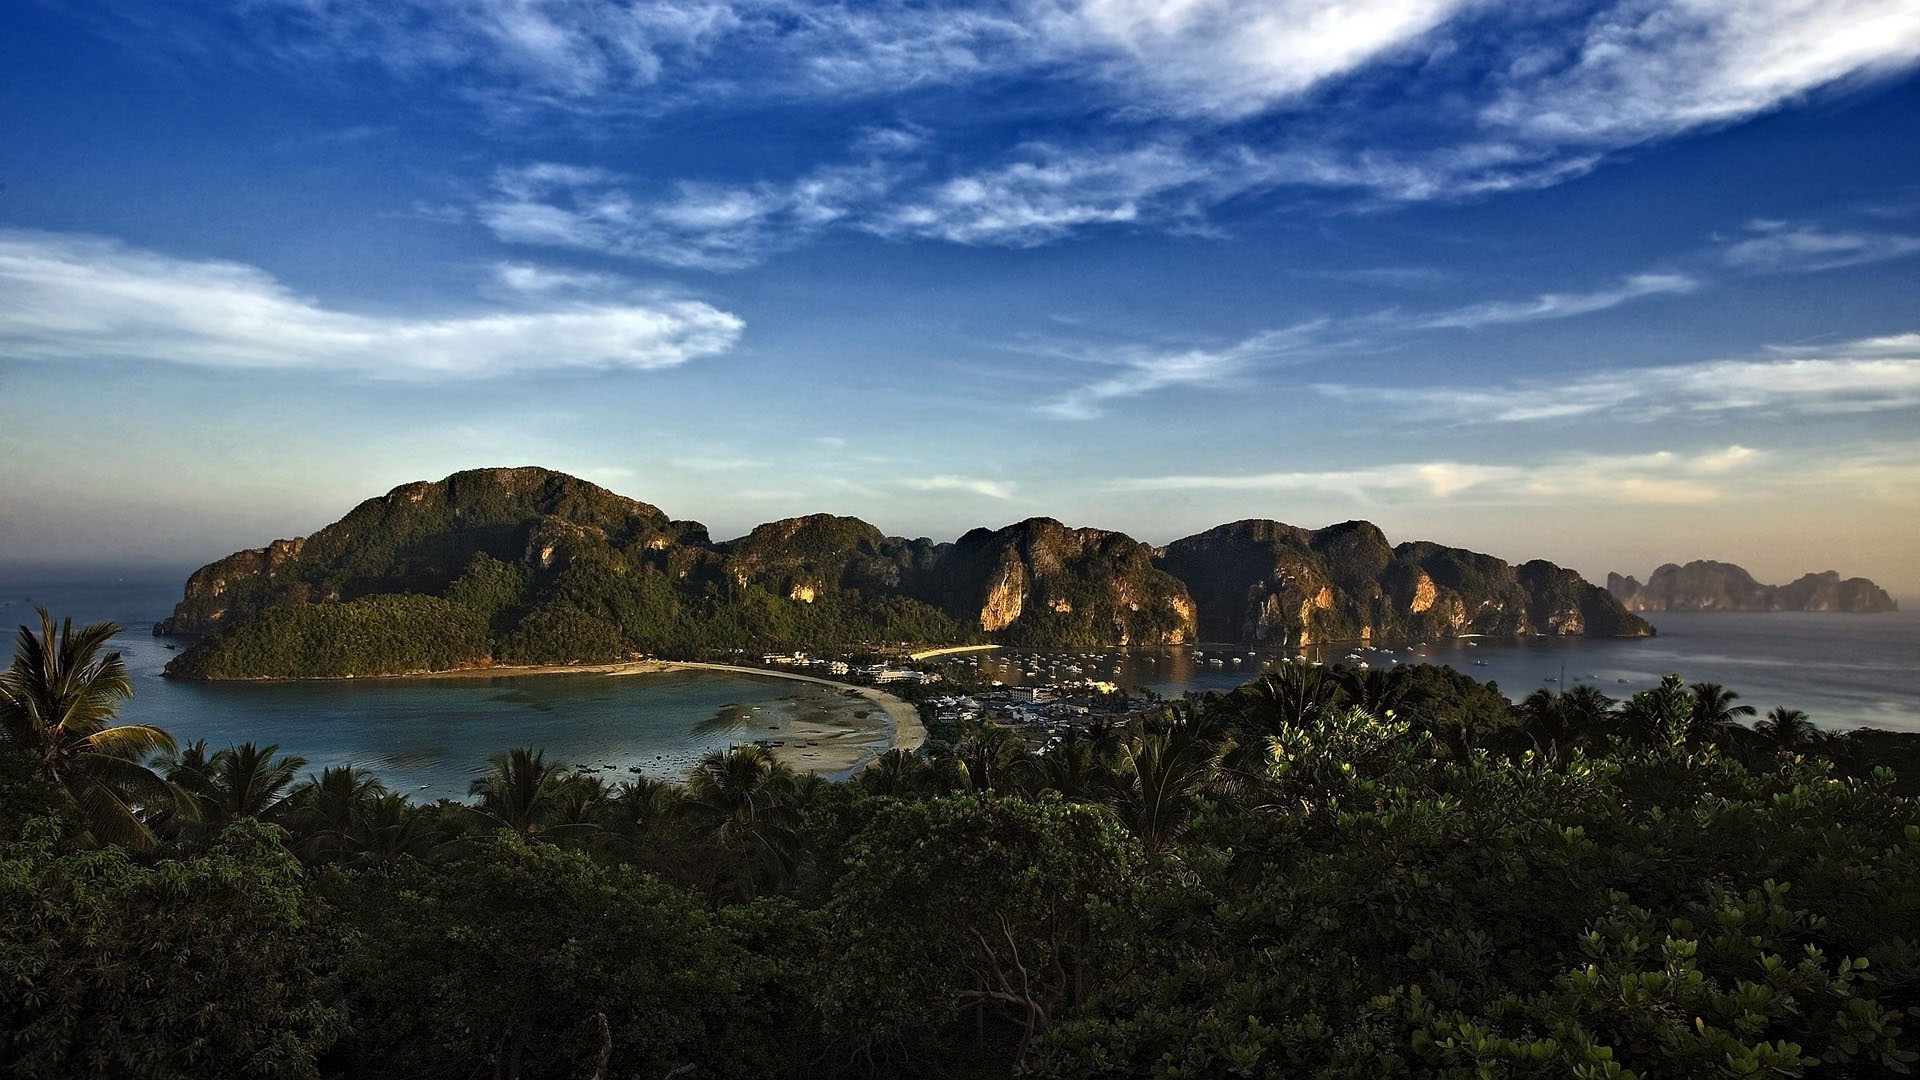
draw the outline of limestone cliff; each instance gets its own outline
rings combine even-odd
[[[1698,559],[1683,565],[1668,563],[1655,570],[1644,585],[1633,577],[1609,573],[1607,590],[1630,611],[1729,612],[1816,611],[1859,613],[1893,611],[1897,605],[1887,592],[1865,578],[1842,579],[1836,571],[1808,574],[1785,586],[1760,584],[1742,566]]]
[[[1073,647],[1100,644],[1178,644],[1195,640],[1194,606],[1181,582],[1154,567],[1150,547],[1123,534],[1097,529],[1074,529],[1052,519],[1034,518],[998,530],[976,529],[961,537],[935,566],[922,588],[948,612],[1006,640],[1041,646]]]
[[[330,643],[328,671],[375,672],[431,655],[381,621],[395,612],[460,642],[460,664],[558,662],[612,658],[645,652],[681,655],[759,647],[824,647],[993,640],[1042,647],[1185,643],[1203,638],[1295,643],[1481,633],[1632,634],[1648,630],[1601,591],[1547,562],[1511,567],[1496,558],[1431,544],[1390,545],[1376,526],[1354,521],[1310,531],[1268,521],[1242,521],[1184,539],[1158,554],[1125,534],[1035,518],[996,530],[975,529],[950,545],[892,537],[856,518],[819,514],[770,522],[731,542],[715,543],[704,527],[572,477],[536,468],[475,470],[395,488],[312,535],[235,553],[193,573],[173,616],[156,624],[156,633],[207,636],[169,670],[206,678],[298,672],[318,641]],[[1794,587],[1812,606],[1857,603],[1853,583],[1812,576]]]
[[[1200,634],[1206,640],[1273,641],[1303,646],[1331,641],[1448,637],[1466,634],[1589,634],[1599,636],[1639,636],[1652,633],[1645,622],[1623,611],[1603,590],[1552,564],[1538,561],[1517,568],[1491,556],[1425,542],[1412,542],[1393,547],[1377,527],[1359,520],[1312,531],[1272,521],[1247,519],[1173,542],[1159,555],[1158,564],[1185,583],[1197,603]]]

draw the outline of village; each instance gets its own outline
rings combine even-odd
[[[1157,696],[1140,690],[1130,695],[1114,682],[1088,677],[1072,677],[1050,682],[1007,685],[989,675],[974,658],[955,658],[937,665],[947,670],[902,665],[921,661],[863,663],[796,652],[788,654],[767,653],[758,658],[762,667],[884,687],[916,705],[934,737],[950,736],[963,727],[988,723],[1020,730],[1041,754],[1057,744],[1071,728],[1120,723],[1158,701]],[[1080,676],[1080,668],[1073,667],[1068,674]]]

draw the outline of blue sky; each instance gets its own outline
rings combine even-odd
[[[1705,556],[1740,561],[1766,581],[1828,567],[1920,592],[1920,10],[1909,0],[1629,0],[1508,5],[1462,0],[1024,0],[979,4],[811,4],[774,0],[260,0],[223,4],[19,0],[0,14],[0,559],[191,564],[324,525],[363,497],[465,467],[530,463],[565,469],[733,536],[763,520],[825,509],[935,539],[1041,514],[1163,541],[1242,516],[1313,526],[1364,516],[1397,539],[1428,538],[1601,574]]]

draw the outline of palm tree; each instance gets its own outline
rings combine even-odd
[[[931,767],[913,752],[894,748],[881,755],[858,774],[858,783],[872,794],[905,799],[912,799],[926,793],[933,780]]]
[[[1071,801],[1082,803],[1104,803],[1116,792],[1119,781],[1101,742],[1078,735],[1078,730],[1070,727],[1057,745],[1021,762],[1025,788],[1035,796],[1051,790]]]
[[[177,744],[167,732],[147,725],[113,725],[119,702],[131,698],[133,688],[120,654],[102,652],[120,628],[111,622],[94,623],[75,630],[68,618],[57,627],[46,609],[39,608],[40,632],[19,626],[13,663],[0,677],[0,735],[30,755],[39,774],[65,792],[82,815],[87,839],[149,851],[157,841],[145,815],[179,805],[179,791],[142,763],[151,756],[174,753]]]
[[[678,785],[645,777],[638,776],[618,786],[601,808],[602,833],[594,841],[605,852],[630,860],[638,856],[656,833],[679,813],[684,793]]]
[[[1717,683],[1697,682],[1689,687],[1693,697],[1693,706],[1688,728],[1689,739],[1693,741],[1710,740],[1721,731],[1738,723],[1740,718],[1756,715],[1753,706],[1732,704],[1740,696]]]
[[[325,862],[343,858],[354,849],[356,831],[371,801],[389,793],[378,779],[358,771],[349,765],[324,769],[318,778],[310,778],[288,794],[283,804],[287,823],[296,838],[295,852],[308,862]]]
[[[381,863],[404,857],[422,858],[439,846],[444,838],[434,830],[434,814],[408,800],[405,795],[376,790],[354,816],[350,832],[338,858],[343,865],[354,867]]]
[[[1290,728],[1313,726],[1334,704],[1340,692],[1338,682],[1328,678],[1323,668],[1304,664],[1291,663],[1276,666],[1261,675],[1249,688],[1250,699],[1247,718],[1260,735],[1273,735]]]
[[[267,819],[279,812],[306,759],[296,756],[273,757],[279,748],[276,743],[261,747],[249,742],[219,751],[212,759],[210,778],[217,819],[222,823],[244,819]]]
[[[1372,669],[1343,667],[1336,669],[1334,679],[1351,704],[1379,718],[1398,708],[1411,688],[1411,673],[1405,669]]]
[[[704,757],[689,775],[682,812],[704,828],[736,861],[735,883],[744,899],[751,899],[762,881],[780,879],[793,869],[798,843],[799,812],[795,804],[796,780],[794,773],[762,747],[746,745],[713,752]]]
[[[490,771],[470,784],[469,794],[480,796],[480,803],[469,811],[491,827],[509,829],[528,842],[586,830],[593,826],[579,820],[563,821],[569,777],[562,763],[546,763],[543,751],[522,747],[489,758]]]
[[[1005,787],[1009,778],[1008,773],[1022,756],[1022,747],[1016,732],[1011,728],[988,723],[966,725],[961,739],[954,745],[953,754],[967,790],[976,793]]]
[[[1617,702],[1591,685],[1579,684],[1559,695],[1561,714],[1568,726],[1570,735],[1577,740],[1602,740],[1616,722]]]
[[[1823,733],[1813,725],[1804,711],[1779,705],[1755,724],[1754,731],[1778,748],[1791,749],[1818,743],[1823,737]]]
[[[1139,838],[1148,854],[1157,854],[1186,830],[1197,806],[1196,797],[1212,774],[1213,750],[1209,744],[1185,730],[1145,734],[1128,741],[1123,756],[1119,788],[1113,805],[1124,824]]]

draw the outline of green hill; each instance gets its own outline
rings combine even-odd
[[[154,632],[202,637],[169,666],[169,674],[200,679],[359,676],[491,665],[607,661],[639,654],[686,657],[733,649],[835,648],[990,641],[1054,648],[1224,640],[1307,642],[1484,633],[1649,633],[1603,591],[1548,563],[1516,568],[1490,557],[1429,544],[1390,546],[1374,525],[1352,522],[1312,532],[1273,522],[1243,521],[1176,542],[1160,553],[1124,534],[1035,518],[996,530],[976,529],[950,544],[890,537],[860,519],[821,514],[770,522],[731,542],[714,542],[705,527],[564,474],[532,467],[470,471],[394,489],[312,535],[233,554],[193,573],[177,608]]]

